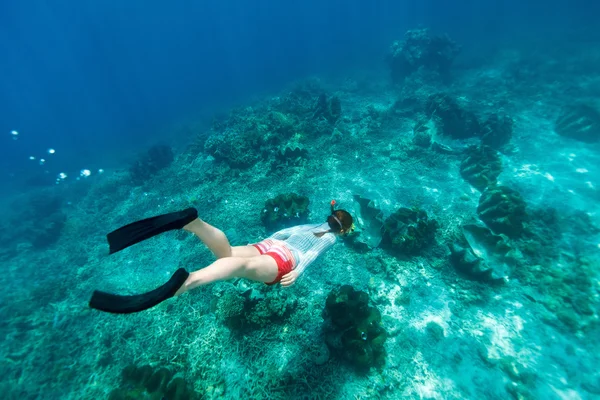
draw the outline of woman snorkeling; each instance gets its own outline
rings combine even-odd
[[[111,254],[166,231],[181,229],[195,234],[211,251],[217,259],[206,267],[190,273],[183,268],[178,269],[166,283],[158,288],[144,294],[129,296],[122,296],[95,290],[89,302],[91,308],[112,313],[132,313],[148,309],[171,297],[180,295],[197,287],[232,278],[244,278],[272,285],[278,283],[285,287],[292,286],[308,265],[333,246],[338,236],[350,232],[353,228],[353,218],[347,211],[335,208],[336,203],[332,199],[331,212],[325,223],[301,225],[281,230],[260,242],[243,246],[231,246],[225,234],[220,230],[200,219],[196,209],[192,208],[149,218],[126,225],[112,232],[107,235]]]

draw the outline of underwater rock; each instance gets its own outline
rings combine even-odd
[[[430,119],[426,121],[420,120],[415,123],[413,130],[413,144],[420,147],[427,148],[431,146],[432,140],[432,136],[431,127],[429,124]]]
[[[393,82],[400,82],[408,76],[422,69],[436,72],[444,76],[448,75],[451,64],[460,51],[460,47],[446,35],[434,35],[427,29],[414,29],[406,32],[405,37],[403,41],[396,41],[392,44],[387,60],[391,70],[391,74]]]
[[[439,132],[455,139],[463,139],[478,136],[481,130],[480,125],[474,113],[462,109],[455,100],[453,100],[448,94],[439,93],[430,95],[426,103],[426,115],[430,118],[434,118]]]
[[[43,249],[55,243],[60,239],[62,232],[67,220],[66,214],[61,211],[46,216],[42,219],[36,221],[36,227],[32,227],[29,233],[28,237],[34,248]]]
[[[513,119],[506,115],[499,115],[494,113],[482,124],[481,131],[481,140],[484,145],[489,146],[495,149],[498,149],[507,144],[510,140],[512,136],[514,121]]]
[[[374,200],[364,198],[359,195],[353,195],[354,199],[358,206],[358,211],[355,216],[354,220],[356,228],[353,232],[343,237],[345,242],[348,243],[360,251],[367,251],[372,249],[378,247],[382,240],[383,214]]]
[[[324,118],[333,125],[340,118],[342,113],[341,102],[337,96],[333,96],[329,101],[326,94],[322,93],[318,98],[317,103],[314,110],[313,119],[317,119]]]
[[[427,214],[424,210],[417,208],[400,208],[386,219],[382,228],[382,236],[381,247],[403,254],[414,254],[435,241],[435,234],[439,225],[435,219],[429,220]]]
[[[315,109],[315,99],[323,93],[324,89],[320,81],[314,78],[312,79],[302,80],[294,84],[292,90],[283,96],[274,98],[270,102],[272,107],[288,115],[293,115],[301,120],[305,119],[309,119],[314,115]]]
[[[228,285],[221,289],[216,289],[212,292],[216,295],[211,301],[211,308],[219,321],[232,330],[263,328],[271,324],[279,322],[284,320],[294,312],[298,303],[295,296],[283,295],[278,291],[274,291],[265,286],[259,289],[252,287],[247,290],[247,285],[242,285],[238,287],[232,285]]]
[[[122,370],[122,382],[120,387],[111,391],[108,397],[109,400],[128,400],[141,398],[156,399],[183,400],[193,400],[199,398],[198,394],[191,389],[186,383],[184,379],[180,377],[173,378],[174,374],[173,372],[163,367],[156,370],[148,365],[141,366],[129,365]]]
[[[275,137],[279,140],[284,140],[292,136],[295,132],[295,125],[293,116],[285,114],[277,111],[273,111],[268,113],[265,119],[265,124],[270,134]]]
[[[225,121],[214,125],[209,136],[204,142],[204,150],[218,161],[223,161],[233,168],[248,168],[253,166],[258,162],[264,159],[268,159],[271,154],[275,153],[280,145],[287,142],[297,132],[299,120],[297,116],[284,110],[276,111],[259,106],[233,110]]]
[[[329,348],[326,343],[320,342],[309,349],[308,353],[313,362],[318,366],[323,365],[329,361],[330,357],[330,353]]]
[[[432,321],[428,323],[427,324],[425,328],[425,332],[429,338],[436,342],[438,342],[444,338],[445,336],[443,327],[438,324],[438,323]]]
[[[308,197],[299,195],[295,193],[289,193],[285,194],[281,194],[273,198],[266,201],[261,213],[260,217],[263,224],[269,231],[273,231],[294,225],[298,225],[306,223],[309,213],[308,207],[309,203]]]
[[[333,96],[330,101],[330,117],[329,119],[331,123],[335,123],[340,118],[342,113],[341,102],[338,96]]]
[[[519,237],[524,229],[524,224],[527,219],[526,208],[526,204],[518,192],[505,186],[491,185],[485,189],[481,195],[477,209],[478,217],[495,233],[500,234],[504,234],[511,238]]]
[[[230,166],[236,168],[247,168],[257,163],[260,159],[259,148],[255,143],[258,139],[259,134],[254,130],[250,130],[242,133],[229,129],[223,132],[216,132],[209,137],[204,144],[204,150],[218,161],[224,161]]]
[[[248,304],[250,303],[249,296],[245,296],[233,288],[228,287],[217,297],[212,299],[212,308],[218,320],[223,322],[228,327],[234,329],[238,329],[244,325],[245,321],[245,314]]]
[[[50,190],[41,190],[16,197],[9,205],[10,213],[4,223],[4,228],[0,234],[0,238],[6,250],[21,243],[31,243],[32,248],[43,249],[54,244],[60,239],[67,220],[67,216],[63,208],[66,203],[65,199],[55,194]]]
[[[482,191],[491,184],[495,184],[498,177],[502,170],[502,165],[500,157],[495,150],[487,146],[482,145],[480,146],[471,146],[465,151],[466,155],[465,159],[461,162],[460,169],[461,176],[474,187],[480,191]]]
[[[255,327],[264,328],[276,322],[281,322],[293,312],[297,306],[297,302],[294,296],[284,296],[278,291],[268,291],[264,299],[255,302],[250,304],[250,307],[247,311],[245,317],[247,324]]]
[[[600,139],[600,112],[589,106],[584,104],[566,106],[563,111],[555,123],[555,132],[562,136],[588,143],[598,142]]]
[[[384,365],[386,354],[384,344],[387,338],[387,333],[381,325],[381,315],[377,309],[368,305],[369,299],[368,294],[362,291],[357,291],[349,285],[345,285],[336,290],[332,290],[327,297],[324,313],[324,318],[329,319],[333,328],[326,333],[326,341],[332,352],[342,356],[355,367],[361,370],[367,370],[371,367],[379,367]]]
[[[170,146],[164,145],[156,145],[149,148],[148,151],[132,163],[129,169],[129,175],[134,184],[142,184],[149,180],[159,171],[170,166],[174,159],[174,155]]]

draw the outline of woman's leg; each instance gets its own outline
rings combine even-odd
[[[211,251],[217,259],[219,259],[232,256],[232,249],[226,235],[220,230],[198,218],[183,227],[184,230],[194,233]]]
[[[260,255],[260,253],[253,245],[239,246],[231,246],[225,234],[220,230],[198,218],[183,227],[184,230],[194,233],[211,251],[215,256],[216,258],[231,257],[252,257]]]
[[[247,245],[243,246],[234,246],[230,249],[232,249],[232,257],[244,257],[246,258],[253,257],[261,255],[261,254],[257,248],[251,245]]]
[[[265,255],[250,258],[238,257],[227,257],[218,259],[207,267],[191,273],[185,282],[176,293],[176,296],[186,292],[197,287],[209,284],[214,282],[239,277],[261,282],[272,282],[278,276],[278,267],[276,262],[271,256]]]

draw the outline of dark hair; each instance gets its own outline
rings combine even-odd
[[[327,222],[330,228],[329,232],[340,233],[345,233],[349,232],[352,228],[353,224],[353,219],[350,213],[344,210],[335,210],[332,214],[327,217]]]
[[[335,202],[336,201],[332,200],[331,205],[331,214],[327,218],[327,222],[330,228],[328,231],[315,234],[319,237],[326,233],[339,233],[343,234],[347,233],[353,229],[353,219],[350,213],[344,210],[339,209],[335,211]]]

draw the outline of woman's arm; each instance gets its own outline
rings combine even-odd
[[[331,235],[326,235],[319,240],[318,244],[313,247],[306,252],[302,254],[300,261],[294,270],[299,277],[305,269],[309,265],[317,259],[320,255],[324,253],[335,244],[336,240],[335,236]]]

